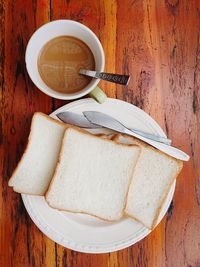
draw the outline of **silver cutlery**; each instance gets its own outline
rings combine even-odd
[[[66,123],[72,124],[79,127],[86,128],[91,128],[89,129],[96,128],[101,128],[104,126],[97,125],[92,123],[83,115],[68,111],[64,112],[62,112],[55,115],[60,119],[60,120]],[[134,133],[142,136],[152,140],[170,145],[171,144],[171,140],[166,138],[151,134],[145,132],[140,130],[128,128],[124,125],[121,123],[123,126],[130,130]],[[111,117],[109,118],[111,118],[115,121],[117,120]]]
[[[95,128],[102,128],[102,126],[100,126],[93,124],[87,120],[84,116],[73,112],[67,111],[65,112],[61,112],[55,115],[59,118],[59,119],[65,123],[71,124],[82,128],[86,128],[90,129]]]
[[[125,75],[109,73],[95,71],[83,69],[80,69],[79,72],[80,74],[88,76],[99,79],[104,80],[115,83],[125,85],[127,85],[129,81],[130,77],[129,75]]]
[[[184,161],[188,161],[189,159],[189,155],[188,155],[184,152],[176,148],[166,144],[158,142],[142,136],[133,132],[125,127],[120,122],[116,120],[112,117],[106,114],[100,112],[94,111],[86,111],[82,113],[84,114],[84,116],[92,123],[98,125],[111,129],[124,134],[129,134],[127,135],[133,136],[147,143],[161,151],[173,157]]]

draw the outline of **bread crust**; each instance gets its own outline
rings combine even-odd
[[[15,187],[14,189],[14,185],[13,187],[12,185],[13,189],[14,192],[26,195],[35,196],[44,196],[44,194],[35,194],[31,193],[23,192],[21,190],[17,190]]]
[[[139,146],[133,144],[133,145],[119,143],[114,141],[115,140],[105,138],[105,136],[100,136],[94,135],[84,130],[80,129],[76,127],[70,127],[67,129],[66,129],[62,142],[61,148],[57,165],[55,171],[51,180],[48,188],[45,194],[45,199],[49,206],[55,209],[68,212],[75,213],[80,213],[90,215],[96,217],[105,221],[109,221],[112,222],[120,220],[123,216],[124,212],[123,212],[125,208],[126,200],[128,192],[128,188],[130,187],[131,181],[133,175],[134,169],[137,163],[141,150]],[[62,151],[64,149],[64,145],[63,147],[66,131],[70,129],[71,128],[75,128],[78,131],[84,134],[92,136],[95,138],[100,138],[105,141],[118,143],[116,144],[118,145],[122,145],[128,147],[132,146],[137,147],[138,151],[138,154],[136,158],[136,162],[134,166],[132,168],[131,174],[129,178],[127,190],[127,192],[124,199],[123,208],[120,216],[119,219],[113,220],[106,219],[93,214],[82,211],[80,212],[69,210],[56,208],[51,205],[48,200],[48,195],[59,170],[60,164],[61,163]]]
[[[138,154],[136,158],[135,163],[132,167],[131,175],[130,175],[127,189],[126,194],[124,200],[123,206],[122,215],[127,213],[125,213],[125,212],[127,200],[129,191],[132,181],[133,176],[134,174],[135,168],[139,159],[139,158],[141,154],[141,149],[138,145]]]
[[[126,204],[125,208],[124,213],[130,217],[143,224],[144,226],[150,230],[153,230],[155,227],[160,213],[164,203],[166,199],[171,187],[173,183],[180,173],[183,166],[183,162],[180,160],[174,158],[154,148],[140,140],[137,139],[137,138],[122,134],[116,134],[118,135],[114,136],[114,140],[117,142],[121,142],[119,140],[120,136],[122,136],[127,139],[131,141],[135,140],[137,145],[138,144],[141,148],[142,150],[142,147],[147,147],[153,151],[161,154],[168,158],[175,160],[179,166],[179,169],[176,174],[172,177],[164,195],[163,196],[160,202],[160,204],[155,214],[154,220],[153,221],[151,227],[150,227],[146,225],[141,221],[137,218],[131,215],[127,212],[125,211],[127,206],[128,193],[129,193],[131,186],[132,183],[130,183],[130,187],[129,187],[127,195]]]
[[[69,128],[73,128],[80,131],[84,133],[91,134],[92,136],[96,136],[95,135],[90,133],[85,130],[83,130],[73,125],[68,124],[61,122],[56,119],[52,118],[45,114],[41,112],[35,112],[32,118],[30,130],[29,136],[23,153],[20,160],[14,170],[8,182],[9,187],[13,187],[13,191],[17,192],[18,193],[32,195],[40,196],[44,196],[45,192],[42,194],[35,194],[27,192],[24,192],[15,188],[15,186],[11,184],[18,169],[22,163],[27,152],[30,144],[31,139],[32,139],[34,123],[37,116],[41,116],[45,118],[50,121],[62,126],[66,129]],[[107,137],[105,134],[97,134],[98,139],[99,138],[101,138],[105,140]],[[60,151],[59,154],[60,156]],[[98,136],[99,135],[99,137]]]
[[[121,134],[118,133],[114,133],[111,138],[111,140],[118,142],[117,140],[118,138]]]
[[[72,125],[69,126],[71,127],[68,127],[65,131],[61,144],[61,148],[59,154],[58,161],[53,175],[51,179],[48,187],[46,192],[45,193],[45,197],[46,199],[52,185],[54,179],[57,174],[61,160],[63,147],[65,135],[67,130],[71,128],[72,128],[84,134],[89,135],[95,137],[93,138],[101,139],[108,142],[114,142],[118,144],[118,145],[127,146],[125,147],[130,146],[135,146],[137,145],[125,144],[119,143],[114,141],[110,139],[106,139],[105,137],[101,136],[97,136],[88,132],[85,130],[84,130]]]
[[[105,134],[104,134],[98,133],[100,134],[94,134],[99,137],[107,138],[109,137]]]
[[[14,185],[11,184],[12,180],[13,180],[16,173],[21,164],[22,163],[25,156],[29,147],[30,141],[32,137],[33,133],[33,129],[35,120],[38,115],[43,117],[57,124],[64,126],[66,128],[70,127],[68,126],[70,125],[61,122],[57,120],[52,118],[45,114],[41,112],[35,112],[32,118],[31,126],[29,135],[25,149],[21,158],[14,170],[8,182],[8,185],[13,188],[14,191],[19,193],[33,195],[43,196],[45,194],[34,194],[23,192],[19,190],[16,190]]]
[[[156,225],[158,218],[164,203],[166,199],[172,185],[175,180],[178,176],[182,169],[183,165],[184,164],[180,161],[178,164],[179,164],[179,169],[178,171],[171,180],[171,182],[169,184],[164,196],[163,197],[161,201],[160,205],[157,210],[156,213],[155,217],[152,224],[151,229],[154,229]]]
[[[107,142],[113,143],[113,142],[117,144],[118,145],[124,146],[127,147],[133,146],[137,146],[139,145],[131,144],[125,144],[118,142],[117,142],[111,138],[112,139],[106,138],[103,136],[99,136],[89,132],[85,130],[73,125],[69,125],[69,126],[65,131],[65,132],[71,128],[76,130],[83,134],[92,136],[94,138],[103,140]]]
[[[152,230],[155,228],[159,215],[172,185],[174,181],[177,177],[182,169],[183,165],[182,161],[175,159],[179,166],[177,173],[172,177],[165,193],[162,198],[155,214],[155,217],[152,223],[151,227],[149,227],[135,217],[129,214],[125,211],[127,204],[128,195],[132,182],[132,177],[133,177],[137,161],[141,155],[142,147],[146,147],[171,159],[172,157],[154,148],[142,141],[135,138],[134,139],[135,144],[124,144],[117,140],[122,135],[123,137],[132,141],[132,137],[127,135],[119,134],[115,134],[111,137],[111,141],[105,134],[97,134],[95,135],[77,127],[72,125],[66,124],[50,117],[47,115],[40,112],[35,112],[32,119],[30,132],[26,146],[23,154],[20,160],[12,174],[12,175],[7,184],[12,187],[14,191],[23,194],[33,195],[40,196],[44,196],[47,203],[51,207],[55,209],[72,213],[77,213],[86,214],[108,222],[114,222],[118,221],[122,218],[124,214],[144,225],[144,226],[150,230]],[[62,155],[62,151],[64,139],[65,134],[68,128],[72,128],[84,134],[90,135],[96,138],[105,140],[105,139],[109,142],[114,142],[120,145],[125,146],[137,146],[139,150],[137,158],[136,163],[133,167],[131,173],[128,183],[128,189],[125,197],[123,206],[124,206],[123,210],[118,219],[112,220],[100,217],[91,213],[88,213],[84,211],[76,212],[78,211],[67,210],[63,209],[59,209],[50,205],[49,201],[47,200],[47,196],[49,192],[54,180],[57,173]],[[33,127],[35,119],[38,115],[45,117],[47,119],[65,127],[65,131],[63,137],[61,145],[57,164],[53,175],[50,181],[48,188],[44,194],[34,194],[20,191],[16,189],[14,185],[10,185],[15,174],[23,161],[24,158],[29,147],[30,141],[32,137],[33,131]]]
[[[115,220],[112,220],[106,219],[102,217],[100,217],[91,213],[88,213],[84,211],[77,212],[79,211],[74,211],[70,210],[57,208],[51,205],[47,199],[46,200],[46,196],[45,199],[48,205],[52,208],[56,210],[68,212],[74,214],[83,214],[92,216],[104,221],[109,222],[115,222],[120,220],[123,216],[123,214],[121,214],[119,218]]]

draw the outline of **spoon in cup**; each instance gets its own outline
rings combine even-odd
[[[88,76],[99,79],[104,80],[115,83],[123,85],[127,85],[130,79],[130,76],[128,75],[124,75],[109,73],[95,71],[83,69],[80,69],[79,72],[80,74]]]

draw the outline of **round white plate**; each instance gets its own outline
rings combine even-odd
[[[22,195],[23,202],[29,214],[33,221],[44,234],[54,241],[63,246],[77,251],[89,253],[103,253],[110,252],[122,249],[134,244],[148,235],[151,232],[141,224],[129,218],[124,218],[119,221],[114,223],[106,222],[88,215],[67,213],[50,208],[45,201],[44,197],[24,195]],[[57,110],[50,115],[51,117],[56,118],[57,113],[65,111],[71,111],[79,113],[83,111],[90,110],[100,111],[110,115],[122,122],[124,125],[151,133],[166,137],[163,131],[155,121],[150,116],[140,109],[133,105],[119,100],[110,98],[103,104],[99,104],[91,99],[84,99],[73,102],[62,107]],[[175,182],[174,182],[163,207],[158,220],[158,224],[165,214],[173,197],[175,186]],[[103,129],[96,129],[92,132],[109,133],[110,131]]]

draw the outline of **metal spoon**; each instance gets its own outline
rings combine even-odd
[[[84,69],[80,69],[79,72],[81,74],[95,78],[108,81],[111,82],[124,85],[127,85],[129,81],[130,77],[129,75],[124,75],[109,73],[94,71]]]

